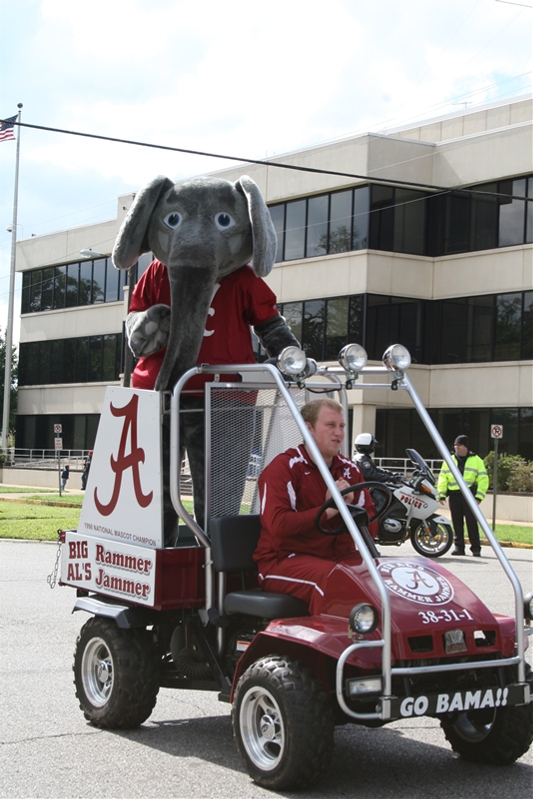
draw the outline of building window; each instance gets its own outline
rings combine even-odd
[[[24,272],[22,280],[21,314],[42,312],[51,310],[122,301],[124,297],[124,286],[128,284],[129,270],[119,270],[114,267],[111,258],[101,258],[71,264],[34,270]],[[152,253],[142,255],[137,264],[135,283],[152,260]]]
[[[307,258],[368,248],[417,255],[440,256],[533,242],[533,177],[522,178],[471,186],[472,193],[453,191],[431,195],[421,191],[382,184],[370,184],[346,190],[276,204],[269,207],[278,240],[276,262]]]
[[[19,361],[19,386],[26,386],[97,382],[111,382],[119,380],[122,360],[122,334],[107,334],[107,335],[35,342],[21,343]]]

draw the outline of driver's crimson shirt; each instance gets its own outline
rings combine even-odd
[[[255,363],[250,327],[259,325],[278,314],[275,295],[264,281],[255,275],[250,266],[244,266],[220,280],[212,301],[206,321],[204,334],[197,360],[197,364],[244,364]],[[129,312],[144,311],[156,304],[171,305],[170,285],[166,266],[155,258],[140,278],[132,294]],[[167,348],[163,348],[153,354],[139,359],[132,377],[132,384],[136,388],[153,390]],[[213,380],[213,375],[202,374],[191,378],[186,385],[187,393],[202,394],[205,382]],[[236,376],[226,375],[224,381],[237,380]]]
[[[294,553],[309,555],[337,562],[356,553],[352,538],[348,533],[332,536],[321,533],[315,526],[315,517],[326,496],[327,488],[318,468],[312,461],[304,447],[300,445],[277,456],[263,471],[258,480],[260,503],[261,535],[253,557],[260,571],[265,576],[282,559]],[[363,483],[365,479],[355,463],[341,455],[336,455],[333,459],[330,471],[334,480],[343,478],[351,485]],[[375,511],[375,507],[368,490],[364,489],[354,497],[353,504],[364,506],[370,517]],[[342,523],[342,516],[336,515],[329,520],[323,517],[322,527],[334,530]]]

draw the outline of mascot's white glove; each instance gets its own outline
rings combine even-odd
[[[169,306],[162,304],[156,304],[145,311],[131,312],[128,316],[126,322],[126,329],[129,345],[135,357],[145,357],[159,350],[167,345],[170,327],[171,310]]]

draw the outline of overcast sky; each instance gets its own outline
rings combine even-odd
[[[359,133],[378,132],[531,92],[533,0],[309,0],[90,0],[0,0],[1,91],[0,118],[14,116],[21,101],[25,123],[259,159]],[[18,220],[19,239],[116,217],[117,195],[134,191],[160,173],[175,179],[233,165],[227,162],[23,128],[21,142]],[[0,326],[6,327],[11,237],[4,229],[12,222],[16,142],[0,142]],[[17,277],[15,317],[19,314],[21,276]]]

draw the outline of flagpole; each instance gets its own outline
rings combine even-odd
[[[18,208],[18,182],[21,128],[19,124],[18,129],[16,156],[12,233],[10,278],[8,302],[8,313],[5,346],[5,362],[4,385],[3,412],[1,443],[2,450],[6,453],[9,428],[11,381],[12,353],[14,297],[16,254],[17,220]],[[17,107],[19,108],[17,123],[20,123],[23,104],[19,103]]]

